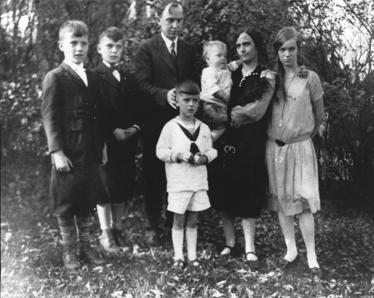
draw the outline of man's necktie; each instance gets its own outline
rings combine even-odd
[[[170,53],[172,57],[173,60],[175,60],[177,55],[175,49],[175,44],[174,40],[171,44],[170,49]]]

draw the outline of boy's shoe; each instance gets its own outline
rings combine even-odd
[[[72,270],[80,268],[81,266],[76,254],[75,247],[71,245],[62,245],[62,257],[63,263],[66,269]]]
[[[99,238],[100,238],[99,242],[104,250],[110,253],[114,253],[119,251],[120,247],[117,246],[114,236],[114,231],[113,234],[111,230],[104,230],[106,231],[102,231],[102,233]]]
[[[102,265],[106,263],[105,260],[101,254],[95,248],[91,247],[89,243],[87,242],[82,242],[84,243],[80,243],[79,250],[79,254],[80,258],[92,265]]]
[[[125,238],[121,230],[119,229],[114,229],[116,228],[112,229],[113,237],[115,243],[118,248],[123,248],[127,246]]]
[[[174,260],[173,267],[172,265],[173,269],[179,270],[183,270],[186,266],[186,264],[184,260],[180,259],[176,260]]]
[[[201,270],[202,268],[202,266],[200,262],[196,259],[191,261],[189,259],[188,263],[188,267],[191,269],[196,270]]]

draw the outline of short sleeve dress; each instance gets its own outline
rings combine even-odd
[[[223,165],[220,179],[212,182],[212,187],[215,191],[213,196],[211,196],[211,202],[214,209],[224,211],[233,216],[245,218],[254,218],[259,217],[262,209],[266,203],[266,198],[267,178],[265,160],[266,131],[267,123],[266,115],[257,122],[243,125],[238,128],[231,127],[227,128],[224,138],[225,141],[219,150],[220,159]],[[260,78],[260,74],[265,69],[259,66],[249,75],[243,78],[241,67],[232,74],[233,85],[231,92],[231,97],[228,108],[229,115],[232,108],[238,105],[243,106],[260,99],[262,95],[270,85],[265,78]],[[225,146],[235,147],[234,153],[232,150],[225,150]],[[213,173],[214,177],[217,178],[217,173]]]
[[[321,99],[323,95],[323,89],[318,75],[314,72],[309,70],[306,77],[295,76],[287,91],[287,97],[284,101],[279,91],[277,95],[278,100],[273,100],[270,123],[267,132],[269,138],[266,145],[266,161],[269,180],[269,187],[268,206],[270,210],[277,211],[282,211],[286,216],[297,215],[309,209],[313,214],[320,209],[320,201],[318,179],[318,168],[316,156],[313,144],[310,136],[313,131],[315,126],[312,101],[316,101]],[[282,146],[278,145],[275,140],[281,141],[287,144]]]

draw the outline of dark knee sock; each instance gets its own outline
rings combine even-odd
[[[57,219],[60,231],[61,239],[61,244],[64,245],[69,245],[75,242],[76,240],[76,230],[74,218],[73,216],[58,216]]]
[[[91,217],[89,216],[85,217],[77,217],[77,221],[78,231],[79,238],[78,238],[80,242],[89,243],[91,231]]]

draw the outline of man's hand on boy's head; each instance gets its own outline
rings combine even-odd
[[[70,159],[66,156],[62,150],[58,150],[60,151],[53,152],[51,155],[53,160],[53,164],[54,164],[57,171],[64,172],[69,172],[73,168],[73,164]]]
[[[167,94],[167,101],[170,106],[175,109],[177,108],[176,101],[176,92],[174,87],[173,89],[169,90]]]

